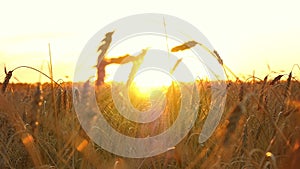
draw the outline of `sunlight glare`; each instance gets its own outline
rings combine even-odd
[[[172,83],[172,78],[166,74],[162,72],[153,70],[148,70],[143,72],[142,72],[136,76],[134,80],[133,79],[133,84],[132,84],[136,92],[137,92],[142,95],[147,95],[148,97],[150,93],[155,90],[160,90],[164,91],[164,89],[167,89]]]

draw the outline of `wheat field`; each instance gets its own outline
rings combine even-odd
[[[116,107],[112,92],[119,93],[131,83],[147,52],[146,48],[137,56],[124,55],[118,58],[101,61],[109,48],[113,32],[108,32],[98,49],[99,55],[96,67],[98,79],[94,82],[88,80],[84,83],[56,81],[53,80],[53,68],[49,44],[50,62],[49,75],[39,70],[29,66],[20,66],[9,71],[5,70],[6,75],[1,85],[0,104],[0,168],[6,169],[21,168],[33,168],[37,169],[58,168],[82,169],[87,168],[136,169],[157,169],[174,168],[197,169],[201,168],[232,169],[238,168],[257,169],[295,169],[299,167],[300,153],[300,82],[293,73],[298,65],[293,66],[292,71],[287,74],[272,73],[261,79],[254,76],[243,80],[239,78],[224,64],[222,59],[216,51],[211,51],[200,42],[190,41],[173,48],[172,53],[190,49],[196,45],[200,45],[206,51],[226,70],[225,74],[231,73],[235,80],[226,80],[226,99],[223,105],[219,105],[212,97],[214,91],[221,93],[213,96],[222,97],[221,91],[214,89],[214,82],[198,79],[193,83],[186,82],[174,83],[164,89],[166,93],[152,97],[159,103],[163,97],[165,101],[165,105],[159,117],[154,122],[140,123],[127,119],[119,112],[130,112],[129,106],[125,102],[120,108]],[[99,112],[89,106],[91,102],[91,96],[95,96],[97,108],[101,110],[102,116],[115,131],[129,137],[138,138],[145,138],[155,136],[163,132],[175,124],[180,112],[189,113],[192,108],[196,110],[196,119],[194,123],[187,119],[176,128],[181,133],[181,125],[190,125],[190,129],[177,145],[170,147],[164,153],[144,158],[131,158],[119,156],[104,149],[93,141],[86,131],[90,128],[98,127],[96,123],[99,117]],[[113,85],[104,82],[105,66],[112,63],[123,63],[132,62],[133,66],[129,76],[129,83],[118,83]],[[211,136],[204,143],[199,143],[199,137],[210,112],[211,104],[218,108],[224,105],[224,112],[216,129]],[[14,70],[27,68],[36,71],[50,79],[52,83],[10,83]],[[150,97],[143,97],[134,91],[129,94],[130,103],[134,108],[144,112],[151,107]],[[122,149],[135,148],[118,146],[124,140],[111,140],[111,145]],[[185,99],[181,93],[188,93],[191,97],[187,104],[179,104]],[[98,128],[103,133],[98,137],[105,137],[111,134],[104,129]],[[78,103],[85,103],[80,105],[81,115],[74,111]],[[179,59],[171,70],[172,74],[183,59]],[[82,116],[91,120],[80,123]],[[195,100],[194,96],[199,96],[199,100]],[[75,85],[77,90],[73,90]]]
[[[180,143],[165,153],[156,156],[140,159],[133,159],[117,156],[101,148],[91,140],[80,126],[73,106],[72,89],[72,83],[62,83],[52,89],[51,83],[21,84],[7,84],[5,92],[1,93],[0,102],[0,148],[0,168],[141,168],[243,168],[297,168],[299,164],[299,151],[300,137],[299,133],[300,117],[300,83],[291,74],[282,76],[281,80],[277,78],[260,80],[239,81],[227,81],[227,87],[228,91],[224,113],[220,123],[210,139],[202,144],[198,144],[198,136],[209,109],[210,99],[210,83],[203,81],[197,82],[200,99],[200,105],[197,120],[188,134]],[[166,111],[168,120],[164,119],[158,127],[151,127],[151,123],[142,125],[127,120],[118,113],[113,105],[110,93],[110,84],[101,86],[97,98],[97,102],[102,109],[103,115],[115,130],[132,137],[144,137],[148,135],[155,135],[171,125],[176,117],[177,104],[179,93],[175,86],[169,88],[166,96],[168,101]],[[139,101],[137,97],[133,97],[132,102],[138,108],[146,107],[147,101]],[[86,110],[89,116],[94,116],[91,110]],[[86,95],[80,95],[81,99],[85,99]],[[81,86],[88,87],[87,83]]]

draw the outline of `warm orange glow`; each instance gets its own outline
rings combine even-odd
[[[33,138],[29,133],[26,137],[22,138],[23,145],[24,143],[25,145],[29,143],[32,143],[33,142]]]
[[[270,157],[274,155],[270,152],[267,152],[266,155],[268,157]]]
[[[138,94],[145,96],[149,96],[149,93],[150,95],[152,91],[157,90],[163,90],[168,87],[172,84],[172,79],[167,75],[161,72],[152,70],[148,70],[136,76],[133,82],[132,86]]]
[[[85,149],[88,144],[88,141],[86,139],[84,140],[75,148],[80,152],[84,149]]]

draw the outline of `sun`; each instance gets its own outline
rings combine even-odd
[[[171,85],[173,80],[172,79],[169,75],[164,72],[157,70],[146,70],[136,75],[133,81],[132,86],[135,91],[142,95],[146,96],[150,94],[151,94],[152,91],[156,90],[160,90],[162,91],[166,89]]]

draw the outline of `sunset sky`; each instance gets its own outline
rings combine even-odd
[[[118,1],[114,0],[102,1],[36,1],[32,0],[22,1],[15,1],[2,1],[0,7],[0,79],[4,79],[5,75],[3,69],[4,63],[9,70],[21,65],[31,66],[48,73],[48,43],[50,43],[52,52],[54,76],[55,80],[62,79],[66,81],[72,80],[75,65],[82,49],[90,38],[98,31],[109,23],[126,16],[142,13],[162,13],[172,15],[185,20],[197,27],[208,39],[221,56],[227,66],[237,74],[247,77],[255,70],[257,77],[263,77],[269,72],[267,64],[274,71],[282,71],[287,74],[294,64],[300,64],[300,23],[299,19],[300,13],[300,2],[291,0],[281,1],[268,0],[264,1],[254,0],[245,2],[236,0],[219,1],[215,0],[207,1],[192,0],[188,1],[161,1],[157,0],[145,1],[134,0]],[[34,82],[39,80],[39,74],[30,70],[16,70],[14,76],[21,82]],[[294,74],[300,76],[299,69]],[[18,82],[14,78],[12,82]]]

